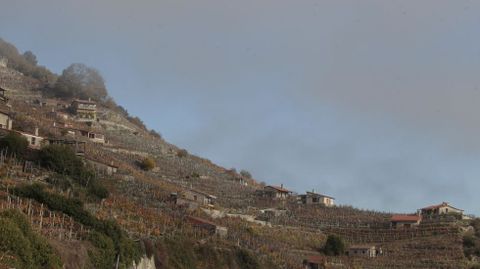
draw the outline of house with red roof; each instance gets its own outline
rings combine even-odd
[[[394,228],[410,228],[416,226],[417,226],[421,223],[422,217],[419,215],[406,215],[396,214],[398,215],[393,215],[391,219],[391,227]]]
[[[463,214],[464,210],[452,206],[447,202],[443,202],[440,204],[434,205],[422,208],[419,210],[422,216],[437,216],[449,214],[458,214],[462,216],[463,216]]]
[[[309,256],[303,261],[304,269],[325,269],[326,267],[326,258],[323,256]]]

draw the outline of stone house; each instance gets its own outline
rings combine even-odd
[[[382,255],[382,249],[377,247],[374,245],[365,244],[367,245],[353,245],[348,248],[347,254],[348,256],[357,257],[361,257],[374,258],[380,255]]]
[[[35,128],[35,130],[33,134],[19,131],[14,131],[16,132],[22,136],[26,138],[29,144],[29,148],[35,149],[39,149],[43,146],[45,142],[45,138],[40,136],[39,135],[38,128]]]
[[[300,195],[298,199],[299,203],[309,205],[314,204],[318,204],[330,207],[335,205],[335,198],[325,195],[317,193],[316,194],[313,190],[312,192],[306,192],[306,194]]]
[[[264,196],[275,199],[285,199],[291,196],[292,192],[289,190],[284,188],[282,183],[281,186],[275,186],[269,185],[264,187],[263,194]]]
[[[195,206],[190,206],[191,203],[193,203],[200,206],[204,206],[213,207],[217,198],[218,197],[196,190],[191,189],[189,190],[185,190],[179,193],[180,194],[175,194],[176,197],[174,197],[176,205],[189,205],[189,207],[197,207]]]
[[[95,102],[90,100],[82,100],[78,99],[73,101],[71,107],[73,111],[73,112],[76,116],[76,120],[84,122],[93,122],[97,120],[97,115],[96,106],[97,106]]]
[[[95,160],[89,158],[85,158],[86,163],[90,164],[97,172],[110,176],[118,172],[118,166],[114,165],[113,163],[109,163],[101,161]]]
[[[187,221],[191,224],[193,228],[201,230],[206,232],[207,234],[212,235],[217,235],[221,237],[225,237],[228,233],[228,229],[226,227],[220,226],[210,221],[197,217],[191,216],[187,216]]]
[[[457,214],[461,216],[463,215],[464,210],[456,208],[450,205],[446,202],[442,202],[441,204],[425,207],[419,210],[422,216],[437,216],[449,214]]]
[[[322,256],[309,256],[308,258],[303,261],[303,268],[306,269],[325,269],[326,267],[326,258]]]
[[[402,215],[396,214],[398,215],[393,215],[391,219],[391,227],[394,228],[409,228],[420,225],[422,219],[421,216],[417,215]]]

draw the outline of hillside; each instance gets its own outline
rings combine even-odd
[[[20,54],[4,49],[6,42],[0,46],[0,58],[7,59],[6,64],[0,66],[0,85],[8,99],[9,116],[13,122],[12,130],[2,127],[0,166],[0,214],[19,214],[27,220],[25,237],[44,242],[42,247],[51,251],[51,256],[36,261],[33,254],[22,251],[6,236],[8,231],[0,230],[0,242],[5,243],[0,249],[0,269],[15,266],[21,268],[76,268],[231,268],[236,269],[265,268],[306,268],[304,261],[313,256],[323,261],[318,265],[327,268],[469,268],[475,264],[464,254],[464,236],[466,232],[475,232],[470,220],[455,218],[441,218],[422,222],[419,226],[401,229],[391,228],[392,213],[361,210],[348,206],[307,205],[299,203],[299,197],[290,194],[286,197],[277,198],[269,196],[260,181],[219,166],[206,159],[191,154],[167,142],[155,132],[146,128],[141,120],[130,115],[108,96],[91,94],[87,86],[73,94],[69,91],[59,94],[62,76],[55,75],[41,67],[19,60]],[[331,235],[339,236],[348,246],[369,244],[383,251],[375,258],[346,255],[327,255],[321,251]],[[28,138],[29,148],[17,155],[12,143],[5,140],[11,132]],[[33,250],[36,243],[28,243],[26,238],[23,243]],[[82,118],[80,113],[84,113],[95,118]],[[49,75],[38,75],[37,68]]]

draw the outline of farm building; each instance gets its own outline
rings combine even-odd
[[[410,228],[414,226],[418,226],[420,223],[422,218],[418,215],[393,215],[391,219],[391,227],[396,228]]]
[[[303,261],[304,269],[325,269],[326,267],[326,261],[325,257],[321,256],[311,256],[309,257]]]
[[[334,204],[335,198],[325,195],[317,193],[316,194],[313,190],[312,192],[306,192],[306,194],[300,195],[299,198],[299,202],[302,204],[310,205],[311,204],[318,204],[328,206],[334,206]]]
[[[226,227],[220,226],[214,223],[204,219],[192,216],[187,216],[187,220],[194,228],[202,230],[206,232],[211,235],[217,235],[221,237],[227,236],[228,230]]]
[[[273,185],[266,186],[264,187],[263,194],[264,196],[276,199],[284,199],[288,198],[291,194],[292,192],[284,188],[283,187],[283,183],[280,187],[278,186],[271,186]]]
[[[382,254],[382,252],[381,248],[378,248],[374,245],[353,245],[349,247],[347,252],[348,256],[357,257],[365,257],[372,258],[377,257],[377,256]]]
[[[450,205],[446,202],[442,202],[441,204],[429,206],[421,209],[418,211],[420,211],[422,216],[436,216],[448,214],[456,214],[463,215],[464,210],[456,208]]]

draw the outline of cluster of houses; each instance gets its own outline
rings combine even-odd
[[[104,162],[85,157],[85,150],[86,142],[74,139],[80,137],[94,143],[105,144],[106,140],[104,135],[98,132],[91,130],[75,128],[70,124],[63,122],[53,122],[53,128],[61,130],[62,134],[71,139],[57,139],[40,136],[38,128],[34,128],[32,132],[19,131],[13,129],[13,118],[8,98],[5,94],[6,90],[0,87],[0,137],[10,133],[16,133],[27,139],[29,148],[36,150],[47,144],[59,144],[68,146],[79,156],[83,157],[85,162],[91,165],[98,172],[104,174],[111,175],[117,172],[118,167],[111,163]],[[62,101],[48,99],[44,100],[36,100],[36,103],[41,106],[52,106],[56,108],[66,109],[70,108],[74,116],[73,119],[80,122],[92,122],[96,121],[96,103],[90,100],[74,100],[70,105]],[[64,119],[69,119],[68,114],[63,112],[55,112],[54,108],[50,115],[60,116]]]
[[[418,210],[416,214],[397,214],[392,216],[391,221],[391,227],[396,228],[411,228],[420,225],[423,219],[432,219],[444,216],[455,216],[458,218],[468,218],[464,214],[464,210],[452,206],[446,202],[442,202],[442,203],[425,207]]]
[[[329,207],[335,206],[335,198],[324,194],[316,193],[313,189],[310,193],[308,190],[305,194],[297,195],[293,192],[287,189],[281,183],[281,186],[268,185],[263,188],[263,190],[260,190],[256,193],[260,196],[276,200],[283,200],[288,199],[292,197],[296,198],[297,203],[307,205],[323,205]]]

